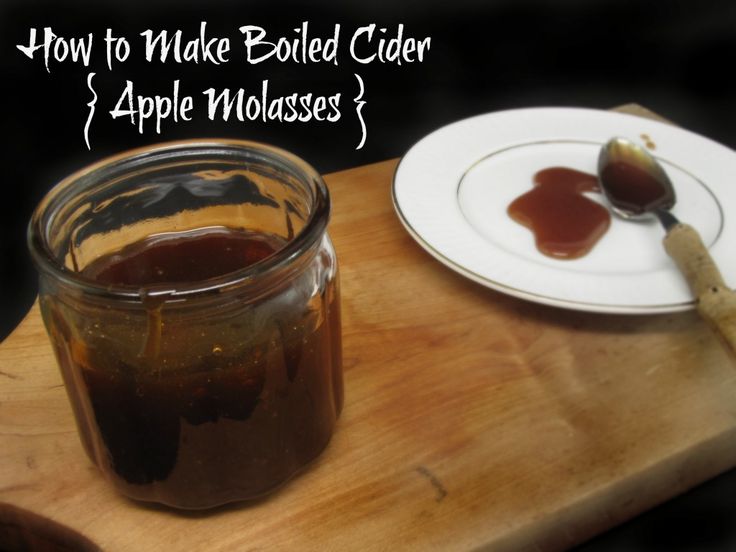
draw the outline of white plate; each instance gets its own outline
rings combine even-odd
[[[656,221],[635,223],[613,217],[609,230],[588,255],[571,261],[550,258],[537,251],[531,231],[509,218],[506,208],[513,199],[532,188],[532,176],[543,167],[564,166],[595,174],[599,147],[613,136],[623,136],[644,145],[650,140],[656,146],[651,151],[665,167],[675,186],[678,201],[672,213],[698,230],[731,288],[736,284],[736,153],[713,141],[674,126],[631,115],[587,109],[559,108],[535,108],[498,112],[462,120],[433,132],[410,149],[400,162],[393,181],[393,201],[402,223],[423,248],[444,264],[471,279],[496,290],[531,301],[579,310],[612,313],[659,313],[692,309],[693,299],[684,280],[662,247],[663,229]]]

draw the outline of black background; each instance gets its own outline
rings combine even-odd
[[[500,0],[483,2],[466,0],[392,2],[381,0],[351,4],[320,0],[307,3],[226,1],[45,2],[9,0],[0,2],[0,36],[2,40],[2,200],[0,204],[0,340],[15,326],[34,300],[36,277],[25,249],[25,226],[35,204],[52,185],[68,173],[106,155],[137,146],[171,139],[208,136],[238,137],[274,143],[305,158],[323,173],[400,156],[416,141],[435,128],[464,117],[503,109],[534,106],[574,106],[603,108],[636,101],[687,128],[736,148],[736,97],[732,75],[736,52],[736,4],[726,1],[684,1],[656,2],[613,0]],[[736,550],[736,473],[729,473],[582,546],[579,550]],[[200,92],[208,87],[239,89],[258,95],[263,78],[269,79],[273,95],[309,92],[328,95],[340,92],[342,117],[338,123],[214,122],[207,119]],[[309,20],[311,36],[330,37],[335,23],[342,24],[339,65],[266,62],[255,66],[243,62],[239,26],[248,24],[264,26],[270,39],[295,36],[292,29]],[[195,38],[202,20],[208,21],[208,34],[231,39],[231,61],[223,66],[144,62],[140,32],[147,29],[183,30],[185,38]],[[143,135],[126,119],[112,120],[106,113],[113,108],[128,79],[134,81],[136,94],[169,95],[174,79],[181,80],[182,93],[195,96],[194,121],[176,124],[165,120],[159,136],[150,120]],[[388,28],[390,33],[403,22],[406,36],[432,37],[431,48],[422,64],[357,64],[347,53],[348,36],[358,27],[371,23]],[[94,32],[92,66],[53,63],[47,74],[39,51],[31,61],[14,46],[28,43],[29,29],[47,26],[65,38]],[[131,58],[107,71],[102,38],[107,27],[131,43]],[[356,71],[365,81],[367,140],[362,150],[356,150],[361,134],[351,99],[357,94]],[[92,150],[88,152],[82,133],[91,96],[85,82],[89,71],[97,72],[94,82],[99,98],[90,133]]]

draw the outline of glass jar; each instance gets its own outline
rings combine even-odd
[[[276,488],[320,454],[333,432],[343,401],[339,283],[335,253],[326,231],[331,206],[325,182],[308,164],[283,150],[241,140],[180,141],[131,151],[105,160],[68,177],[51,190],[35,210],[29,226],[29,246],[40,275],[40,306],[87,454],[116,488],[129,497],[184,508],[206,508],[233,501],[258,497]]]

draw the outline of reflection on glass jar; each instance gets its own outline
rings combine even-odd
[[[264,495],[315,458],[329,442],[342,405],[340,301],[336,257],[326,230],[330,205],[327,190],[320,176],[303,161],[284,151],[254,143],[232,141],[176,142],[134,151],[104,161],[67,178],[47,195],[34,213],[29,229],[29,245],[40,274],[40,304],[86,451],[107,478],[126,496],[186,508],[203,508]]]

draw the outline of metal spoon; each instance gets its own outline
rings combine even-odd
[[[664,247],[686,279],[695,298],[698,311],[719,337],[732,357],[736,361],[736,293],[726,285],[717,266],[694,228],[681,222],[669,211],[676,203],[676,194],[670,179],[660,164],[642,147],[626,139],[617,137],[612,139],[601,148],[598,160],[598,175],[602,189],[614,212],[627,220],[655,215],[665,228]]]

